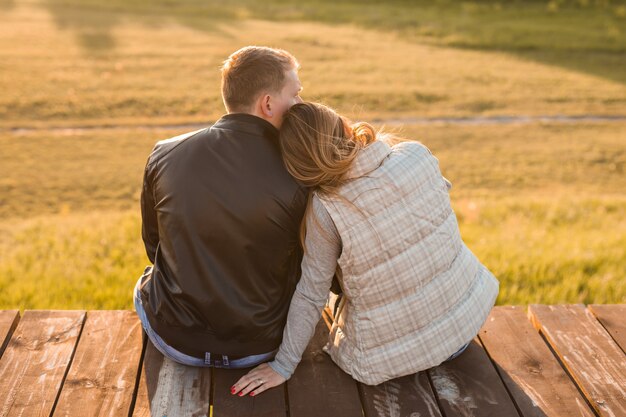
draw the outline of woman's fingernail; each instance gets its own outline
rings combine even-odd
[[[233,387],[232,386],[230,390],[232,395],[233,394],[235,393],[235,388]]]
[[[237,395],[242,396],[243,394],[243,392],[241,392]]]
[[[256,393],[252,392],[251,391],[250,396],[254,396],[255,394]]]

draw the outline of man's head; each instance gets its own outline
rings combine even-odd
[[[283,115],[291,106],[302,101],[298,95],[302,89],[297,73],[299,65],[296,59],[286,51],[267,47],[248,46],[238,50],[229,56],[222,66],[222,95],[225,107],[228,113],[248,113],[263,118],[278,128],[281,127]]]

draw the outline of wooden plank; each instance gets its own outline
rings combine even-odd
[[[211,373],[211,368],[192,367],[179,364],[165,357],[156,349],[152,343],[148,340],[134,409],[133,416],[149,417],[182,416],[205,417],[209,416],[210,401]]]
[[[22,417],[33,416],[49,416],[56,400],[69,364],[85,318],[85,311],[47,311],[27,310],[20,321],[0,361],[0,417],[18,416]]]
[[[589,305],[588,308],[591,312],[600,322],[617,344],[621,347],[622,351],[626,352],[626,304],[600,305],[594,304],[596,305]]]
[[[523,416],[543,417],[576,416],[592,417],[595,415],[541,337],[527,318],[525,307],[510,306],[494,307],[479,334],[480,339],[496,367]]]
[[[431,386],[426,372],[421,372],[414,374],[394,379],[375,386],[360,384],[365,417],[395,417],[428,416],[435,417],[442,416],[436,398]]]
[[[19,321],[19,310],[0,310],[0,359]]]
[[[142,330],[140,321],[134,311],[120,310],[122,311],[89,311],[83,329],[74,357],[53,416],[111,416],[128,416],[132,402],[142,349]]]
[[[462,354],[453,360],[432,368],[428,371],[443,412],[446,417],[459,416],[467,417],[471,416],[492,417],[515,417],[519,415],[505,387],[477,336]]]
[[[247,396],[242,397],[230,394],[230,387],[240,378],[254,368],[242,369],[231,369],[215,368],[213,374],[214,385],[213,404],[213,417],[275,417],[286,416],[285,384],[267,390],[255,397]]]
[[[328,328],[322,318],[316,328],[312,339],[304,353],[301,361],[288,383],[289,412],[291,417],[312,417],[336,415],[344,417],[362,417],[362,412],[357,384],[350,376],[340,369],[322,349],[328,339]]]
[[[598,414],[602,416],[626,416],[626,356],[600,324],[583,305],[561,305],[557,306],[539,305],[530,305],[529,314],[534,326],[542,332],[567,369]]]

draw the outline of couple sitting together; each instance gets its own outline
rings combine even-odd
[[[256,395],[289,379],[300,361],[329,298],[329,289],[341,294],[324,350],[340,368],[360,382],[372,385],[434,367],[461,354],[480,329],[495,302],[500,284],[463,243],[448,194],[451,185],[441,174],[437,160],[424,145],[379,133],[368,123],[353,123],[324,105],[305,102],[300,98],[299,63],[287,51],[264,47],[245,47],[232,54],[222,66],[222,94],[227,113],[210,127],[159,142],[150,155],[145,168],[141,200],[143,241],[152,266],[147,267],[134,289],[135,308],[150,342],[167,358],[188,366],[234,368],[255,367],[231,388],[231,394]]]

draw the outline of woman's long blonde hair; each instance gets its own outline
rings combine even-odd
[[[280,143],[283,160],[289,173],[306,186],[323,195],[334,195],[339,187],[346,181],[346,176],[360,150],[376,140],[376,131],[370,124],[363,122],[353,124],[346,118],[338,114],[330,108],[322,104],[304,102],[293,106],[285,113],[280,132]],[[300,230],[300,240],[303,247],[306,233],[306,220],[311,204],[311,194]]]

